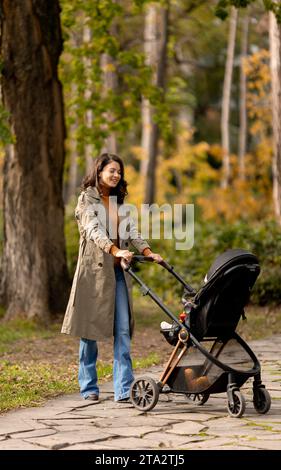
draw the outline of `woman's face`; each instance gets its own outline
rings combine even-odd
[[[100,174],[100,183],[106,187],[109,188],[115,188],[119,182],[121,178],[121,170],[120,165],[117,161],[112,161],[105,166]]]

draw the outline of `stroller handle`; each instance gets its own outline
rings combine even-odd
[[[172,266],[164,260],[163,260],[159,263],[155,263],[159,264],[171,273],[185,288],[190,295],[195,295],[196,291],[188,284],[184,281],[184,280],[179,274],[174,271],[174,267]],[[133,261],[129,262],[128,262],[123,258],[121,261],[121,265],[124,270],[129,272],[130,274],[131,268],[131,262],[149,262],[154,262],[154,259],[152,257],[140,255],[133,255],[132,260]]]
[[[132,261],[141,262],[154,262],[153,258],[152,258],[149,256],[137,255],[133,255]],[[169,271],[173,270],[173,267],[170,265],[164,260],[162,260],[162,262],[156,264],[160,264],[163,267]]]

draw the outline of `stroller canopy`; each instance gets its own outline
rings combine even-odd
[[[192,330],[198,338],[215,336],[226,337],[230,336],[235,330],[239,320],[249,299],[250,291],[253,286],[260,271],[259,263],[257,257],[248,251],[241,249],[231,249],[223,253],[217,257],[211,266],[205,278],[206,282],[196,295],[194,301],[196,307],[192,313],[191,318],[191,322]]]

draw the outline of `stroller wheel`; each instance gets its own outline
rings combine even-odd
[[[227,407],[229,415],[232,417],[234,417],[238,418],[242,417],[245,411],[246,406],[246,402],[244,397],[240,391],[235,389],[232,393],[233,397],[233,404],[231,404],[229,400],[227,406]]]
[[[134,407],[142,411],[148,411],[154,408],[158,401],[159,395],[159,389],[155,381],[152,378],[144,376],[134,380],[131,386],[130,391],[130,398],[132,403]]]
[[[196,406],[201,406],[208,401],[210,395],[206,393],[186,393],[185,396],[188,402]]]
[[[260,414],[264,414],[268,412],[271,406],[271,398],[269,393],[265,388],[261,387],[254,389],[253,403],[254,405],[255,410]]]

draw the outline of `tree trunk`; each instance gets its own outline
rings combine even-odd
[[[90,77],[91,71],[91,58],[87,57],[83,59],[84,63],[86,79],[86,85],[85,98],[86,102],[90,101],[92,92],[92,81]],[[85,147],[85,172],[87,176],[91,172],[93,163],[93,144],[86,142]],[[85,123],[87,128],[91,130],[93,123],[93,112],[91,108],[87,107],[85,114]],[[83,31],[83,42],[87,44],[91,42],[92,38],[92,33],[89,26],[85,25]]]
[[[240,68],[240,116],[239,139],[239,177],[241,180],[245,180],[245,158],[247,143],[247,113],[246,102],[247,82],[246,75],[244,69],[244,61],[247,56],[248,44],[248,30],[249,20],[248,15],[245,15],[242,20],[242,32],[241,45]]]
[[[77,147],[76,132],[78,125],[75,123],[70,126],[69,145],[69,165],[68,180],[66,188],[66,195],[65,202],[68,203],[72,197],[76,194],[78,178],[78,162]]]
[[[270,12],[269,14],[270,26],[269,30],[270,32],[270,63],[272,83],[272,104],[273,126],[273,144],[274,148],[273,163],[273,198],[275,213],[278,220],[281,224],[281,123],[280,119],[281,113],[281,26],[277,22],[274,13]]]
[[[144,34],[146,63],[154,69],[154,85],[164,89],[166,70],[166,63],[168,32],[168,24],[169,8],[159,7],[152,3],[148,8],[145,19],[145,27]],[[144,153],[144,157],[141,166],[141,174],[145,176],[145,195],[144,202],[148,204],[153,204],[155,197],[155,182],[156,164],[158,149],[159,128],[154,121],[154,111],[152,106],[148,99],[143,98],[142,105],[142,146]]]
[[[116,66],[112,57],[109,54],[105,53],[101,55],[101,66],[103,73],[103,92],[106,97],[108,93],[117,91],[117,83]],[[112,131],[105,140],[103,148],[102,147],[102,152],[107,152],[115,154],[117,153],[117,143],[116,134]],[[112,114],[108,111],[106,114],[106,120],[110,123],[113,118]]]
[[[235,45],[236,30],[238,11],[235,7],[231,7],[230,26],[228,40],[227,56],[226,63],[224,80],[223,89],[222,106],[221,123],[222,145],[223,153],[223,172],[221,186],[226,189],[229,185],[230,177],[230,155],[229,132],[230,99],[231,95],[232,74],[233,68]]]
[[[58,0],[43,1],[1,0],[2,16],[1,20],[2,34],[1,38],[2,72],[2,87],[4,104],[10,115],[11,127],[16,138],[15,144],[9,146],[5,156],[3,189],[4,241],[2,262],[1,291],[1,298],[7,308],[7,318],[12,318],[20,314],[27,317],[38,317],[46,320],[50,313],[61,311],[65,308],[68,294],[68,279],[66,261],[64,230],[64,209],[62,197],[62,181],[64,158],[64,140],[65,134],[61,85],[57,76],[57,66],[62,47]]]
[[[73,80],[70,87],[68,101],[71,104],[68,108],[68,114],[71,119],[71,124],[69,127],[67,138],[67,155],[69,163],[68,174],[68,178],[64,185],[64,200],[66,205],[74,195],[75,196],[81,175],[79,168],[77,137],[77,132],[79,124],[79,115],[77,103],[78,89],[77,83]],[[82,47],[82,32],[72,31],[71,40],[71,48],[75,51]],[[77,16],[82,23],[83,20],[81,13]]]

